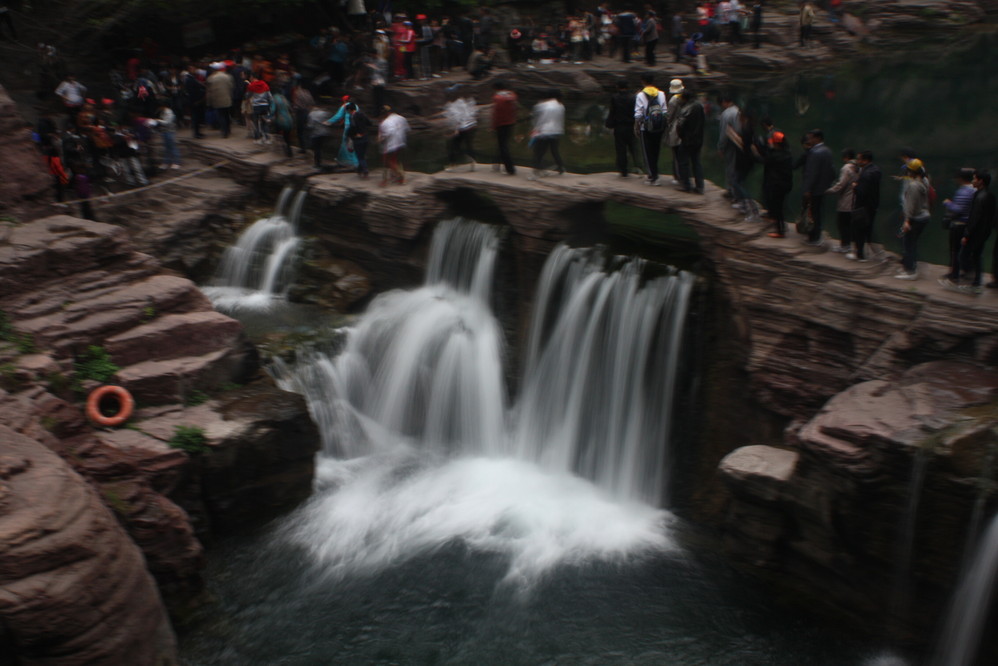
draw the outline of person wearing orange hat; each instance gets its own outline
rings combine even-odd
[[[767,235],[772,238],[784,238],[786,233],[785,212],[785,200],[792,188],[793,182],[793,160],[784,133],[780,131],[773,131],[770,137],[761,160],[764,168],[763,181],[763,202],[767,211],[766,216],[772,221],[774,226],[773,231]]]

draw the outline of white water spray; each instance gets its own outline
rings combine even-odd
[[[279,372],[283,386],[303,392],[324,436],[318,492],[287,534],[308,549],[335,575],[375,570],[458,541],[476,550],[502,553],[510,558],[509,580],[529,582],[559,563],[630,557],[672,547],[663,526],[669,514],[656,508],[663,492],[673,387],[692,276],[681,272],[644,281],[641,261],[623,261],[611,271],[597,253],[560,247],[551,256],[541,281],[522,394],[516,405],[507,409],[501,329],[488,305],[499,240],[494,227],[453,220],[440,225],[435,233],[426,286],[409,292],[396,291],[378,297],[348,336],[343,351],[333,359],[317,353],[301,361],[293,371]]]
[[[942,666],[967,666],[973,664],[980,645],[998,575],[998,515],[996,515],[981,538],[969,567],[964,573],[954,596],[944,629],[935,664]]]
[[[297,250],[301,241],[297,234],[297,227],[306,194],[303,190],[295,195],[290,187],[285,187],[280,196],[274,215],[258,220],[245,231],[234,245],[226,249],[212,285],[202,289],[217,308],[230,310],[242,308],[262,309],[271,304],[274,299],[282,298],[291,281]]]

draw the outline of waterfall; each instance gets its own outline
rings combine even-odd
[[[684,272],[654,278],[642,284],[643,260],[628,260],[609,273],[601,255],[562,247],[553,253],[546,264],[538,290],[538,312],[532,324],[524,385],[517,415],[516,455],[587,477],[615,495],[657,504],[665,493],[666,442],[671,426],[671,409],[685,319],[693,277]]]
[[[282,296],[291,283],[294,265],[301,239],[297,235],[297,227],[306,194],[304,191],[296,193],[289,187],[285,187],[280,194],[274,215],[258,220],[243,233],[234,245],[226,249],[212,284],[203,290],[215,306],[224,309],[249,308],[263,308]]]
[[[912,559],[919,507],[928,466],[932,453],[929,447],[922,446],[917,449],[913,458],[911,475],[908,486],[908,498],[903,519],[900,525],[899,540],[895,559],[896,563],[892,585],[889,622],[895,622],[901,627],[911,601]]]
[[[459,220],[440,223],[434,235],[424,287],[381,294],[347,334],[344,346],[335,357],[313,351],[291,368],[277,367],[274,372],[283,387],[303,392],[323,438],[318,494],[290,534],[338,572],[376,567],[456,541],[511,555],[511,578],[530,578],[559,562],[596,557],[622,557],[671,545],[661,526],[667,515],[657,507],[664,491],[674,385],[692,276],[681,271],[650,278],[644,261],[605,257],[598,251],[558,247],[547,261],[539,287],[521,395],[508,407],[502,330],[489,305],[500,238],[496,227]]]
[[[986,531],[978,543],[973,560],[963,574],[948,613],[935,663],[941,666],[966,666],[973,664],[982,636],[998,572],[998,515],[995,515]]]

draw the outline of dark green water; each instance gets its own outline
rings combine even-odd
[[[383,571],[336,580],[308,554],[271,531],[220,543],[211,553],[208,573],[210,589],[219,602],[194,619],[197,629],[181,638],[184,664],[278,665],[361,664],[633,664],[691,666],[842,665],[901,666],[908,663],[879,646],[777,603],[761,585],[737,574],[710,556],[661,555],[613,563],[595,563],[559,567],[527,592],[501,584],[509,562],[499,555],[472,551],[457,542]]]

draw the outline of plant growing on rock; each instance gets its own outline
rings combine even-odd
[[[203,404],[209,400],[211,396],[200,390],[193,390],[185,397],[184,404],[187,406],[197,406]]]
[[[33,338],[30,334],[17,332],[14,328],[8,314],[4,311],[0,310],[0,340],[12,343],[16,346],[18,353],[23,354],[35,353],[37,349]]]
[[[119,371],[120,367],[113,363],[108,353],[103,347],[92,345],[87,348],[86,352],[76,359],[74,366],[74,386],[79,390],[83,381],[93,380],[103,383],[108,381],[113,375]]]
[[[199,454],[208,452],[210,450],[208,445],[206,436],[203,428],[196,426],[189,426],[179,425],[175,427],[174,434],[168,442],[169,446],[183,450],[191,454]]]

